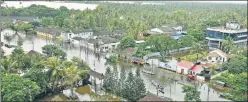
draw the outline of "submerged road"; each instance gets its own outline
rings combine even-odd
[[[157,94],[156,88],[152,83],[152,81],[156,81],[160,82],[162,81],[164,85],[164,94],[160,93],[157,95],[162,96],[163,96],[171,98],[175,101],[184,101],[184,93],[182,93],[182,87],[183,85],[179,83],[194,84],[194,82],[192,81],[187,80],[187,78],[183,76],[177,74],[154,66],[153,69],[155,75],[149,75],[141,72],[141,76],[144,81],[147,90],[153,94]],[[80,52],[80,47],[78,46],[68,45],[64,44],[66,45],[60,46],[67,54],[67,58],[70,59],[75,56],[80,58],[87,62],[92,70],[96,69],[95,70],[100,73],[105,73],[105,69],[109,66],[105,64],[106,60],[105,60],[104,56],[96,55],[92,51],[88,51],[84,49],[83,48]],[[201,93],[200,95],[201,101],[228,101],[228,100],[221,98],[219,98],[219,92],[211,88],[208,89],[208,84],[206,83],[200,83],[196,82],[197,86],[197,88]],[[36,51],[41,53],[42,51],[41,47],[47,44],[55,44],[55,43],[49,40],[47,40],[35,37],[31,42],[30,40],[25,40],[22,46],[22,47],[25,51],[29,51],[33,49]],[[3,37],[4,39],[3,35],[6,33],[12,33],[12,31],[10,30],[4,30],[2,33],[2,39]],[[125,68],[127,72],[130,71],[135,72],[135,68]],[[168,81],[163,79],[163,77],[166,79],[170,78],[178,80],[179,81]],[[10,49],[7,50],[5,47],[5,53],[10,54],[12,50]],[[160,63],[155,59],[150,59],[155,63]],[[13,40],[10,44],[15,44],[17,43]],[[6,43],[7,42],[3,39],[1,40]],[[118,71],[120,71],[120,67],[118,67]],[[147,67],[151,69],[150,65]],[[33,47],[32,41],[33,41],[34,45]]]

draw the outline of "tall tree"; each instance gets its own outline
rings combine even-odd
[[[40,90],[39,86],[34,82],[24,78],[18,75],[14,74],[3,74],[1,85],[2,84],[1,94],[2,92],[1,98],[2,96],[2,101],[33,101],[36,95],[38,95]]]
[[[141,98],[143,98],[146,94],[146,89],[143,79],[140,77],[136,77],[135,80],[136,85],[133,87],[136,87],[136,98],[135,96],[136,100],[135,98],[136,101],[140,99]]]
[[[233,41],[231,37],[229,37],[225,38],[225,39],[222,43],[222,44],[221,48],[223,52],[224,51],[226,53],[230,53],[232,47],[233,48],[235,46]]]
[[[195,86],[187,85],[185,85],[182,87],[183,91],[181,92],[185,93],[184,100],[187,101],[201,101],[200,98],[200,92],[198,91],[197,90]]]
[[[242,55],[237,55],[233,57],[232,57],[228,63],[227,64],[227,68],[230,73],[239,74],[243,72],[247,72],[248,71],[247,68],[247,57],[246,57]]]
[[[16,64],[17,62],[12,60],[9,58],[5,58],[1,59],[1,64],[6,72],[8,73],[13,72],[17,72],[15,70]]]
[[[128,36],[126,37],[125,37],[121,40],[120,44],[120,48],[123,49],[130,47],[135,47],[135,41],[132,37]]]
[[[193,36],[189,35],[185,35],[187,36],[184,36],[180,38],[179,38],[178,42],[181,48],[188,47],[194,46],[193,45],[196,41],[196,40]]]
[[[106,70],[105,74],[104,77],[105,75],[103,82],[103,88],[108,92],[113,92],[113,84],[114,86],[113,78],[113,74],[110,68],[108,67]]]
[[[79,70],[78,71],[77,67],[72,65],[73,66],[69,66],[71,67],[65,66],[68,68],[65,68],[63,69],[65,73],[64,80],[65,80],[64,83],[65,85],[69,85],[70,86],[71,94],[71,98],[74,99],[76,97],[73,92],[73,88],[75,87],[76,83],[80,78],[81,80],[80,74],[81,74]]]
[[[56,89],[59,81],[59,79],[63,73],[62,74],[62,69],[61,62],[58,58],[54,57],[49,57],[45,62],[46,67],[49,68],[48,72],[49,82],[50,82],[52,83],[50,87],[51,87],[52,90],[55,91],[55,87]]]
[[[123,97],[131,101],[137,101],[136,98],[137,100],[136,87],[137,89],[135,81],[135,77],[131,71],[128,73],[128,76],[125,82],[126,83],[124,88],[125,90],[125,94],[123,94]],[[130,94],[131,93],[133,94]]]

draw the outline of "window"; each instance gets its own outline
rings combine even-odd
[[[216,57],[216,60],[218,60],[218,57]]]
[[[210,57],[207,59],[211,60],[213,58]]]

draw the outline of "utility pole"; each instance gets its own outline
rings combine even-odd
[[[152,72],[154,72],[153,63],[153,59],[152,62]]]
[[[210,85],[208,85],[208,92],[207,101],[209,101],[209,94],[210,88],[209,90]]]
[[[81,46],[82,40],[79,41],[80,54],[80,60],[81,58]]]

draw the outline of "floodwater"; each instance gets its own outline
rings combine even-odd
[[[171,98],[176,101],[184,101],[184,93],[182,93],[182,86],[184,86],[180,83],[192,84],[192,85],[196,84],[197,88],[201,93],[200,97],[202,101],[228,101],[228,100],[220,98],[219,97],[219,92],[216,91],[211,88],[208,89],[208,85],[207,83],[203,83],[195,82],[189,80],[184,76],[165,70],[166,69],[157,68],[156,64],[153,67],[149,66],[147,67],[149,68],[153,71],[154,71],[155,75],[149,75],[141,72],[141,76],[146,86],[147,91],[148,91],[154,94],[157,94],[156,88],[152,83],[152,81],[159,82],[164,85],[164,94],[160,93],[158,93],[159,96],[163,96]],[[93,53],[93,51],[88,51],[82,48],[81,52],[80,54],[80,50],[79,46],[65,45],[61,46],[61,47],[67,54],[67,58],[70,59],[74,56],[79,57],[89,64],[89,65],[93,71],[94,70],[100,73],[105,73],[105,69],[109,66],[105,64],[106,60],[105,60],[104,56],[98,56]],[[53,44],[53,42],[51,41],[40,38],[35,37],[33,41],[34,44],[34,48],[33,46],[31,42],[33,42],[26,39],[22,46],[24,50],[25,51],[29,51],[33,49],[36,51],[41,53],[42,51],[41,47],[47,44]],[[134,68],[123,67],[128,71],[136,72],[135,71],[136,68],[132,67]],[[12,32],[9,30],[4,30],[2,34],[2,36],[7,32]],[[158,60],[153,59],[153,63],[158,63]],[[178,80],[176,81],[168,81],[168,79]],[[5,53],[11,53],[10,50],[4,50],[8,52]],[[14,42],[13,40],[11,44],[15,44],[15,40]],[[118,67],[118,71],[120,71],[120,67]]]
[[[48,7],[57,9],[58,8],[61,6],[64,6],[68,8],[68,9],[83,10],[87,9],[87,8],[92,10],[96,8],[99,5],[95,4],[89,4],[77,3],[61,2],[57,1],[59,2],[55,2],[41,1],[20,1],[22,2],[18,1],[5,1],[4,4],[1,5],[4,7],[10,7],[21,8],[31,6],[33,4],[39,5],[43,5]]]

